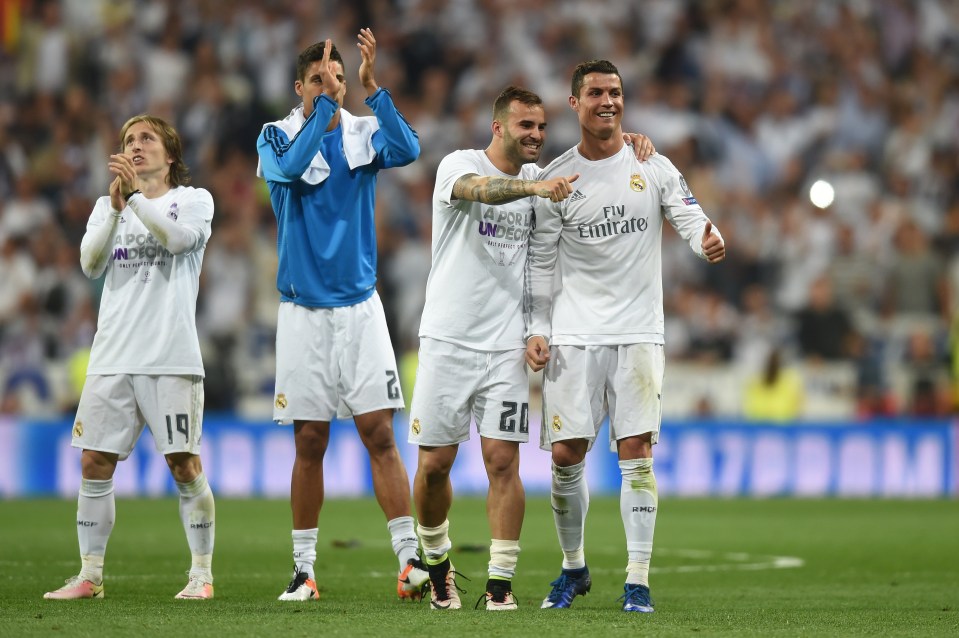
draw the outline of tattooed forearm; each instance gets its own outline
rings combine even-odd
[[[530,195],[529,186],[537,183],[532,180],[526,180],[498,177],[482,177],[475,175],[465,175],[457,180],[452,191],[453,196],[459,199],[474,201],[490,204],[501,204],[517,200]]]

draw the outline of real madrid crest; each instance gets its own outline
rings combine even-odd
[[[411,429],[414,435],[420,435],[421,429],[420,422],[418,418],[414,418],[411,425]]]
[[[562,426],[560,417],[558,415],[554,415],[552,421],[552,428],[554,432],[558,432],[561,430]]]
[[[275,401],[275,407],[278,409],[285,409],[288,404],[285,394],[281,393],[276,396]]]
[[[630,178],[630,187],[633,191],[643,193],[646,189],[646,183],[643,177],[639,174],[633,174]]]
[[[83,433],[83,425],[81,421],[77,420],[74,425],[72,431],[73,437],[78,438],[82,437]]]

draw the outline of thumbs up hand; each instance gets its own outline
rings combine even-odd
[[[707,220],[704,230],[701,244],[703,253],[709,263],[717,263],[721,261],[725,258],[725,246],[724,241],[718,231],[714,234],[712,222]]]

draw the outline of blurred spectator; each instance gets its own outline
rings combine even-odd
[[[810,290],[809,305],[798,312],[796,318],[799,346],[803,356],[808,359],[833,361],[849,357],[849,344],[853,331],[851,322],[846,312],[835,300],[831,281],[827,276],[821,276],[814,281]]]
[[[916,223],[906,219],[898,228],[895,238],[895,249],[886,276],[885,304],[887,312],[916,317],[933,317],[945,312],[944,267],[942,258],[930,250],[929,239]]]
[[[945,361],[929,331],[918,329],[909,336],[906,358],[906,363],[909,371],[908,400],[907,413],[913,416],[924,417],[940,417],[948,414],[952,403],[948,372]]]
[[[53,209],[49,201],[38,193],[35,179],[29,174],[24,174],[15,180],[15,191],[12,197],[6,200],[0,213],[0,236],[26,240],[42,227],[52,222],[54,218]]]
[[[26,248],[26,241],[20,236],[0,236],[0,340],[0,349],[9,338],[8,329],[13,325],[21,311],[31,302],[34,281],[37,267]]]
[[[856,368],[855,413],[859,419],[895,416],[898,407],[891,389],[884,361],[884,341],[853,331],[850,341],[850,355],[853,359]]]
[[[788,422],[796,420],[802,414],[803,402],[803,381],[797,370],[783,364],[781,351],[773,347],[768,354],[762,372],[749,379],[745,389],[743,409],[743,416],[750,421],[773,422]]]
[[[72,37],[81,37],[80,33],[71,33],[62,21],[61,2],[54,0],[42,0],[35,5],[36,19],[24,23],[22,34],[22,51],[18,79],[19,89],[24,92],[35,91],[46,94],[52,94],[62,90],[70,74],[71,42]]]
[[[880,292],[882,288],[881,270],[877,266],[876,262],[863,252],[857,250],[855,228],[849,225],[842,224],[837,227],[837,238],[836,253],[829,265],[826,275],[829,279],[833,292],[838,304],[853,321],[857,321],[862,314],[867,316],[860,321],[868,321],[879,309]]]

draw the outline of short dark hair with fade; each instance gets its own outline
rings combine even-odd
[[[307,68],[313,63],[323,59],[325,40],[312,44],[300,53],[297,59],[297,79],[303,83],[306,79]],[[334,45],[331,44],[330,60],[338,62],[345,70],[345,66],[341,55]]]
[[[578,98],[586,75],[592,73],[615,74],[619,79],[622,87],[622,78],[618,70],[614,64],[606,60],[593,60],[581,63],[574,69],[571,85],[571,95]]]
[[[496,99],[493,106],[493,119],[497,121],[503,121],[507,116],[510,105],[513,101],[517,101],[527,106],[542,106],[542,99],[535,93],[523,88],[511,85],[504,89]]]

